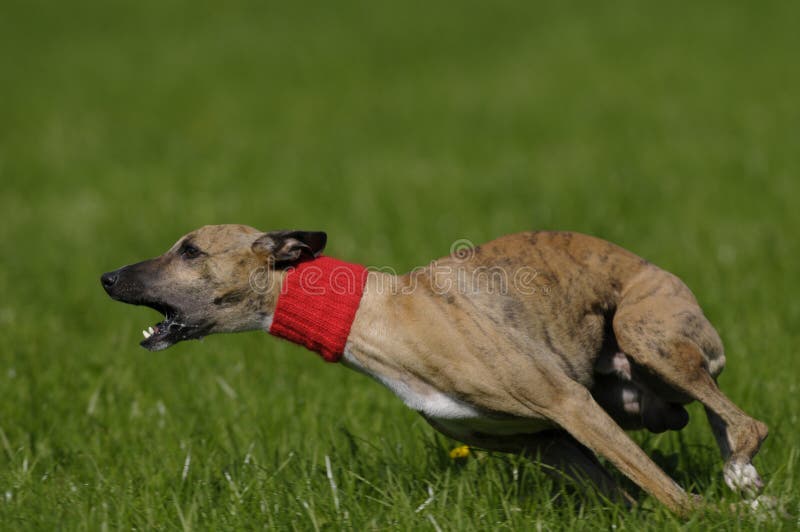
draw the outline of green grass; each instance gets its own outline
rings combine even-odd
[[[311,5],[255,2],[8,2],[0,19],[0,529],[256,529],[442,530],[661,529],[795,529],[798,525],[798,388],[800,133],[797,3],[629,2],[606,4],[487,2],[330,2]],[[137,346],[141,327],[154,320],[154,312],[113,303],[104,295],[97,278],[105,270],[161,253],[181,234],[205,223],[328,230],[330,253],[343,259],[406,270],[446,253],[458,237],[478,242],[523,229],[572,229],[611,239],[677,274],[693,289],[727,344],[728,365],[720,384],[743,409],[768,423],[772,431],[756,462],[783,511],[773,518],[709,514],[682,523],[641,493],[642,505],[631,512],[552,481],[533,465],[501,454],[455,463],[447,455],[452,446],[377,384],[263,333],[214,337],[151,355]],[[720,480],[721,463],[699,408],[693,407],[691,424],[680,434],[635,437],[682,485],[716,503],[736,501]],[[326,456],[337,487],[335,498],[327,475]]]

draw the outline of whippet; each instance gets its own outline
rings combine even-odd
[[[683,405],[695,400],[702,402],[725,462],[722,475],[730,487],[752,498],[763,486],[751,460],[768,434],[766,425],[743,412],[717,387],[716,378],[726,364],[722,342],[685,283],[672,274],[607,241],[570,232],[528,232],[503,237],[479,246],[465,248],[404,275],[394,275],[321,256],[327,237],[323,232],[288,231],[264,232],[242,225],[205,226],[179,239],[164,255],[101,275],[102,284],[112,299],[152,307],[166,319],[144,331],[142,346],[152,351],[215,333],[265,330],[303,345],[382,382],[444,435],[483,449],[534,455],[573,476],[590,478],[609,497],[625,495],[589,450],[607,459],[625,475],[675,512],[685,513],[698,504],[645,454],[626,433],[625,429],[680,430],[689,420]]]

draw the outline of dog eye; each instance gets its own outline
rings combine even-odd
[[[179,252],[181,256],[186,259],[192,259],[197,257],[203,253],[196,247],[191,244],[184,244],[181,248]]]

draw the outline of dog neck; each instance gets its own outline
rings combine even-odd
[[[349,263],[328,257],[319,257],[301,263],[286,272],[271,321],[268,328],[269,333],[305,347],[319,354],[328,362],[338,362],[342,355],[363,294],[367,275],[366,268],[357,264]]]

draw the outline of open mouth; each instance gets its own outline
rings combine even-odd
[[[177,311],[171,306],[148,302],[142,304],[154,309],[163,314],[165,319],[141,331],[145,339],[140,342],[141,346],[151,351],[157,351],[165,349],[180,341],[190,339],[199,339],[202,335],[202,328],[198,325],[193,325],[182,322],[179,318]]]

